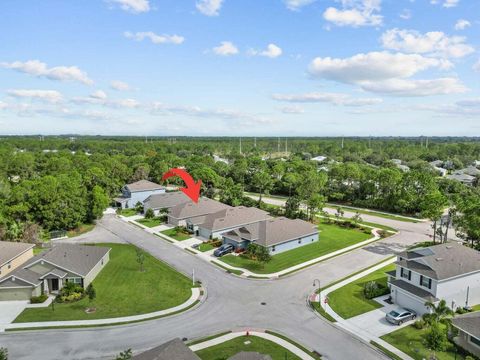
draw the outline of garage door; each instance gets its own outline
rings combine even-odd
[[[23,300],[30,300],[30,299],[32,295],[32,289],[30,288],[20,288],[16,289],[0,289],[0,301],[4,301]]]
[[[396,294],[395,295],[395,303],[402,307],[415,311],[418,315],[421,315],[427,312],[427,310],[423,302],[405,294],[397,289],[395,289]]]

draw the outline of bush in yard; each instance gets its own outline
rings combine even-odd
[[[432,350],[439,351],[445,351],[448,345],[448,341],[447,337],[446,330],[441,328],[437,322],[431,324],[429,329],[425,337],[426,343],[428,347]]]
[[[8,360],[8,352],[6,348],[2,347],[0,347],[0,360]]]
[[[115,359],[116,360],[131,360],[132,358],[132,351],[131,349],[127,349],[119,354]]]
[[[365,282],[363,291],[365,298],[370,299],[383,295],[388,294],[388,288],[381,286],[376,282],[375,281],[371,281],[366,283]]]
[[[415,321],[414,325],[416,329],[419,329],[420,330],[424,328],[426,324],[424,320],[422,319],[418,319],[420,320]]]
[[[70,302],[77,301],[83,298],[84,294],[85,294],[84,289],[80,286],[72,282],[67,282],[63,287],[60,292],[59,296],[57,296],[57,302]]]
[[[90,302],[92,302],[96,297],[96,291],[92,283],[88,285],[86,290],[85,292],[88,297]]]
[[[381,238],[384,238],[388,236],[390,234],[385,230],[379,230],[378,233]]]
[[[145,219],[153,219],[155,216],[153,209],[149,208],[145,213]]]
[[[45,302],[48,298],[48,295],[44,294],[43,294],[39,296],[35,296],[31,297],[30,302],[32,304],[37,304]]]

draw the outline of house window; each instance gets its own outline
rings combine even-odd
[[[470,342],[480,347],[480,339],[476,338],[477,337],[470,336]]]
[[[420,285],[429,289],[431,289],[431,284],[432,280],[429,278],[427,278],[422,275],[420,277]]]
[[[82,279],[77,277],[78,278],[67,278],[66,281],[68,283],[72,282],[73,283],[80,285],[82,284]]]
[[[403,268],[401,268],[401,277],[406,279],[411,280],[411,271],[409,270],[407,270]]]

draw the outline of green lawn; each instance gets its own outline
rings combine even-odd
[[[158,226],[164,223],[164,222],[161,218],[157,218],[147,219],[146,218],[142,219],[136,220],[137,222],[142,224],[143,225],[151,228],[154,227]]]
[[[136,215],[137,215],[137,211],[134,209],[122,209],[122,210],[118,212],[121,215],[126,217],[130,217]]]
[[[370,215],[383,218],[389,219],[406,222],[418,223],[420,221],[406,217],[401,216],[403,215],[398,215],[380,212],[374,210],[362,209],[353,208],[348,206],[342,206],[335,204],[330,204],[330,203],[325,206],[336,209],[340,207],[345,211],[352,212],[357,212],[360,214]]]
[[[110,261],[93,282],[98,297],[90,304],[87,297],[75,303],[65,304],[55,304],[55,312],[51,307],[45,308],[30,308],[21,313],[14,322],[98,319],[127,316],[147,313],[167,309],[178,305],[189,299],[191,295],[191,280],[179,273],[169,266],[145,252],[144,272],[140,272],[138,263],[136,261],[136,249],[133,245],[115,244],[98,244],[111,248]],[[83,310],[88,307],[96,307],[96,313],[88,314]]]
[[[161,231],[161,233],[166,235],[178,241],[181,241],[186,240],[192,237],[193,236],[189,233],[185,231],[179,230],[181,231],[178,231],[174,228],[170,229],[166,229],[168,230]]]
[[[82,224],[76,228],[72,230],[67,231],[67,235],[69,238],[81,235],[90,231],[95,227],[95,224]]]
[[[215,247],[210,244],[204,243],[202,243],[198,248],[199,251],[204,252],[214,249]]]
[[[387,282],[387,277],[385,272],[395,269],[395,264],[391,264],[378,270],[340,288],[332,292],[328,295],[329,305],[337,314],[346,319],[381,307],[380,304],[373,300],[366,299],[363,294],[363,287],[365,283],[372,281],[376,281],[386,286]]]
[[[348,229],[332,224],[327,224],[322,222],[319,226],[320,232],[320,241],[294,249],[272,256],[271,262],[266,263],[264,267],[256,262],[241,256],[227,255],[221,258],[221,260],[233,266],[245,268],[253,272],[265,274],[276,272],[335,251],[355,244],[373,237],[357,229]]]
[[[268,340],[254,336],[243,336],[230,340],[215,346],[210,347],[197,351],[196,354],[203,360],[221,360],[226,359],[242,351],[252,351],[270,355],[273,360],[300,360],[300,358],[281,346]],[[245,344],[245,342],[250,342],[249,344]]]
[[[410,325],[383,336],[381,338],[392,345],[396,347],[416,360],[429,359],[431,355],[435,354],[437,360],[445,360],[464,359],[464,357],[459,354],[455,355],[454,346],[452,345],[450,349],[444,352],[437,351],[433,352],[425,347],[424,342],[424,336],[427,330],[425,329],[420,330],[415,328],[413,325]]]

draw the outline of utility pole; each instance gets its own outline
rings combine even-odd
[[[286,137],[285,142],[285,154],[289,153],[288,152],[288,148],[287,141],[288,141]]]
[[[428,137],[426,137],[426,145],[425,146],[427,150],[428,148]]]
[[[344,137],[342,137],[341,146],[342,150],[344,147]]]
[[[254,136],[254,146],[256,149],[257,145],[256,136],[255,138]]]
[[[277,149],[278,154],[280,151],[280,138],[278,138]]]
[[[239,147],[240,154],[242,154],[242,138],[240,138]]]

